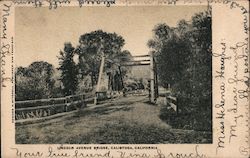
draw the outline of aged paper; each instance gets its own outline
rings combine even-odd
[[[220,158],[246,158],[250,156],[249,137],[249,2],[245,0],[102,0],[2,0],[0,4],[0,32],[1,68],[1,157],[6,158],[125,158],[199,158],[203,157]]]

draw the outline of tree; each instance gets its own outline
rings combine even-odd
[[[63,89],[64,95],[72,95],[76,93],[78,82],[78,76],[77,78],[78,72],[77,67],[73,59],[73,58],[75,54],[75,49],[72,45],[71,43],[65,43],[64,46],[64,50],[62,51],[60,51],[60,55],[58,58],[60,67],[57,69],[61,70],[61,80],[63,85]]]
[[[153,31],[154,35],[153,39],[150,39],[147,44],[149,48],[151,48],[155,50],[155,52],[159,52],[162,48],[164,44],[165,43],[174,36],[174,32],[173,28],[169,27],[167,24],[163,23],[156,25],[152,31]]]
[[[38,62],[34,62],[27,67],[19,67],[16,69],[15,76],[15,80],[16,80],[15,84],[16,100],[23,100],[36,99],[49,98],[53,96],[53,90],[55,82],[53,78],[54,72],[54,67],[50,64],[46,62],[42,61],[36,61]]]
[[[153,29],[154,35],[153,39],[149,40],[148,46],[154,50],[156,57],[160,83],[167,88],[170,83],[173,91],[172,92],[178,99],[178,106],[182,111],[187,112],[186,116],[190,116],[190,118],[184,118],[185,120],[192,119],[196,120],[202,116],[205,117],[210,117],[196,122],[202,122],[199,128],[204,128],[211,129],[211,122],[208,121],[211,116],[211,94],[212,90],[211,86],[212,74],[212,53],[211,48],[212,44],[211,21],[211,15],[209,11],[193,15],[191,24],[184,20],[179,21],[177,27],[171,28],[165,24],[159,24]],[[202,126],[202,124],[206,124],[206,126]]]
[[[161,81],[162,86],[163,86],[167,88],[169,83],[172,87],[173,86],[183,80],[183,72],[186,71],[186,66],[189,58],[187,57],[190,55],[189,44],[182,40],[177,38],[173,38],[163,45],[163,46],[161,50],[157,55],[157,63],[159,75],[159,77]]]
[[[202,83],[211,85],[209,81],[211,77],[211,19],[208,12],[202,12],[192,17],[192,22],[191,24],[182,19],[179,23],[176,28],[171,28],[165,24],[159,24],[153,29],[154,35],[153,39],[149,40],[148,45],[150,48],[154,49],[158,65],[158,70],[160,75],[160,79],[164,86],[167,87],[168,82],[173,86],[177,84],[180,86],[180,82],[184,82],[183,78],[189,78],[190,84]],[[190,90],[190,87],[185,90]]]
[[[212,43],[211,20],[211,16],[210,12],[205,12],[197,14],[196,15],[192,17],[192,23],[193,29],[191,35],[192,39],[192,47],[193,49],[191,59],[189,64],[190,70],[187,75],[193,80],[192,84],[193,86],[191,95],[194,101],[197,105],[199,103],[200,106],[196,106],[197,109],[201,111],[205,110],[210,111],[211,111],[211,107],[212,101],[211,103],[212,93]]]
[[[130,59],[131,54],[127,51],[122,51],[122,47],[124,46],[125,42],[125,41],[121,36],[116,34],[117,33],[108,33],[101,30],[97,30],[92,32],[81,35],[79,41],[79,45],[76,50],[79,55],[79,62],[78,66],[79,70],[83,77],[85,75],[90,75],[91,79],[92,87],[96,85],[98,77],[101,57],[102,53],[106,56],[105,57],[119,63]],[[105,71],[107,69],[112,69],[115,71],[119,70],[118,69],[117,67],[110,63],[106,63],[105,67]],[[126,73],[126,69],[123,68],[121,72]]]

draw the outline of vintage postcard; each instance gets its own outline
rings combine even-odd
[[[249,0],[243,0],[2,0],[0,4],[0,40],[1,62],[1,157],[6,158],[248,158],[250,154],[249,141],[249,15]]]

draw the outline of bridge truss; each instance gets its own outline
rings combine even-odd
[[[118,66],[119,73],[121,74],[121,78],[122,86],[124,89],[123,77],[121,71],[121,67],[138,66],[142,66],[149,65],[150,72],[150,76],[149,83],[150,81],[149,99],[151,103],[156,103],[156,101],[158,97],[158,83],[157,72],[156,63],[153,52],[151,52],[147,55],[143,55],[133,56],[132,55],[133,59],[138,59],[140,60],[135,60],[123,62],[122,64],[115,62],[111,59],[106,58],[104,54],[102,54],[101,64],[99,70],[98,83],[97,81],[96,91],[95,95],[94,104],[97,104],[98,100],[98,93],[100,93],[100,86],[102,77],[104,72],[104,68],[105,62],[108,62],[117,66]],[[145,59],[142,59],[143,58]]]

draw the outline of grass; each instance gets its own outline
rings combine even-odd
[[[211,143],[211,134],[207,133],[188,130],[181,130],[173,129],[158,118],[160,107],[144,103],[145,98],[141,97],[130,97],[112,101],[112,104],[108,103],[87,108],[80,111],[69,116],[35,124],[20,126],[16,126],[16,143],[19,144],[154,144],[177,143]]]

